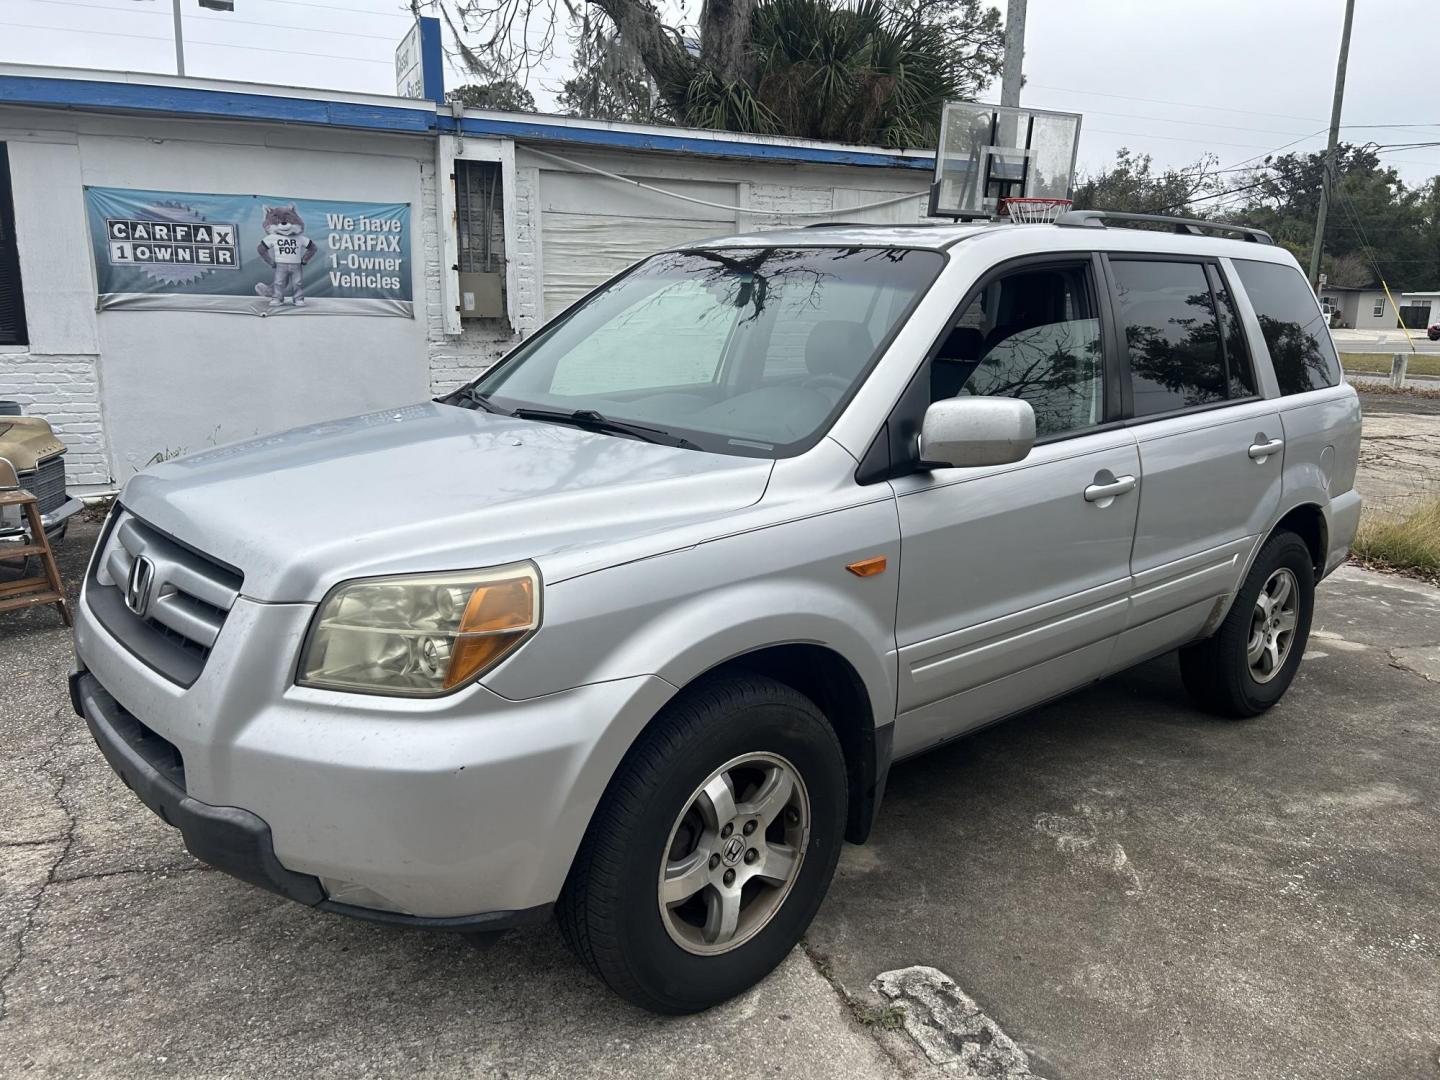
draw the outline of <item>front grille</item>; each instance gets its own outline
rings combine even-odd
[[[65,468],[63,454],[57,454],[37,464],[36,468],[18,473],[19,485],[35,496],[40,514],[49,513],[64,504],[66,500]]]
[[[120,704],[97,683],[94,691],[103,703],[105,719],[112,731],[164,777],[183,792],[187,789],[183,757],[176,746],[148,727]]]
[[[112,516],[92,564],[87,586],[88,604],[99,621],[136,656],[173,681],[188,687],[198,678],[244,582],[240,572],[185,545],[119,507]],[[130,597],[132,570],[140,557],[150,564],[148,587],[143,596]]]

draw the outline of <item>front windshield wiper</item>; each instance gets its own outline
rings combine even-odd
[[[503,414],[503,410],[489,401],[488,395],[481,393],[472,386],[465,386],[453,392],[453,396],[456,404],[475,406],[490,412]]]
[[[629,435],[642,441],[685,448],[697,448],[694,444],[663,429],[609,418],[592,409],[565,411],[526,407],[518,407],[510,414],[518,418],[566,424],[593,431]]]

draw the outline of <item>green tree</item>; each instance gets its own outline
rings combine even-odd
[[[1155,173],[1151,155],[1120,148],[1112,165],[1095,173],[1082,175],[1074,190],[1073,201],[1076,208],[1185,216],[1204,216],[1204,199],[1221,191],[1220,180],[1216,173],[1217,159],[1211,154],[1192,164]]]
[[[619,36],[604,28],[596,27],[587,17],[582,24],[572,75],[564,81],[561,92],[557,96],[557,104],[563,114],[598,119],[650,123],[670,123],[668,112],[635,54]]]
[[[901,146],[934,145],[942,102],[972,97],[991,83],[1001,64],[1000,12],[976,0],[704,0],[695,26],[667,17],[652,0],[410,0],[415,12],[440,10],[465,65],[491,79],[522,77],[553,45],[557,31],[580,24],[620,42],[651,88],[654,115],[692,126]],[[579,70],[566,107],[634,115],[635,87],[620,87],[617,100],[608,101],[589,70]]]
[[[1327,215],[1322,265],[1332,274],[1353,277],[1357,262],[1364,261],[1370,280],[1382,278],[1395,290],[1434,287],[1436,266],[1435,181],[1418,191],[1407,187],[1395,169],[1383,164],[1375,147],[1341,144],[1337,149],[1332,195]],[[1303,265],[1308,265],[1325,163],[1325,153],[1286,154],[1267,159],[1242,186],[1247,189],[1245,202],[1231,218],[1266,229],[1277,241],[1292,251]]]
[[[446,93],[446,101],[461,101],[466,107],[504,111],[533,113],[538,111],[533,95],[522,85],[512,80],[501,80],[484,84],[465,84]]]

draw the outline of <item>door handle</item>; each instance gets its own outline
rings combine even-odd
[[[1126,475],[1115,478],[1112,482],[1094,483],[1084,488],[1084,497],[1086,501],[1094,503],[1109,500],[1117,496],[1128,493],[1134,490],[1136,486],[1136,478],[1132,475]]]
[[[1249,457],[1254,460],[1260,461],[1279,453],[1284,447],[1284,439],[1274,439],[1267,442],[1257,442],[1248,448]]]

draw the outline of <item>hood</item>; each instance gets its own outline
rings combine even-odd
[[[38,417],[0,415],[0,456],[9,460],[18,473],[34,469],[40,461],[66,451],[66,447],[54,434],[48,422]]]
[[[711,454],[429,402],[300,428],[164,462],[131,477],[120,497],[126,509],[190,546],[243,572],[245,596],[268,601],[315,601],[338,581],[367,575],[466,569],[534,558],[547,580],[556,581],[621,560],[614,550],[624,544],[626,559],[664,549],[663,531],[732,513],[760,499],[774,464],[770,460]],[[656,537],[649,551],[636,552],[633,540]]]

